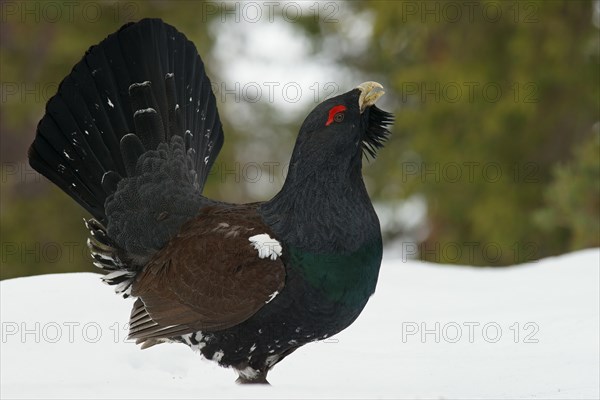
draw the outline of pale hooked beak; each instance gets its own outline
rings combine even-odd
[[[385,93],[381,84],[372,81],[368,81],[361,84],[357,87],[361,92],[359,99],[360,114],[362,114],[367,107],[374,105],[377,100]]]

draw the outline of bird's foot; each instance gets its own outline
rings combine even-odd
[[[261,369],[257,369],[253,368],[247,364],[240,365],[234,368],[239,376],[235,383],[242,384],[263,384],[270,385],[266,378],[267,378],[268,368]]]
[[[266,378],[266,373],[265,375],[255,379],[249,379],[241,377],[241,376],[236,379],[236,383],[239,384],[261,384],[270,385]]]

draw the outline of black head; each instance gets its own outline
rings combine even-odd
[[[281,191],[271,200],[261,205],[260,212],[264,220],[286,244],[312,252],[325,253],[333,251],[352,252],[366,243],[373,243],[381,240],[378,218],[373,208],[363,181],[361,171],[363,155],[373,157],[389,135],[388,127],[393,121],[392,115],[377,108],[374,104],[383,93],[381,85],[374,82],[365,82],[355,89],[321,103],[308,115],[301,127],[293,153],[285,183]]]
[[[363,153],[366,157],[375,157],[378,149],[382,147],[390,133],[388,127],[393,121],[393,115],[384,111],[374,105],[378,98],[384,94],[381,85],[375,82],[365,82],[353,90],[322,102],[307,116],[300,129],[290,166],[290,172],[294,174],[300,173],[296,169],[301,163],[303,172],[307,172],[315,168],[331,168],[347,170],[351,165],[360,165]]]

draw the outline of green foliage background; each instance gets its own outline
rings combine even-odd
[[[497,264],[509,264],[599,244],[599,196],[600,172],[598,147],[600,98],[599,87],[599,31],[592,23],[592,2],[550,1],[526,2],[482,2],[472,7],[472,15],[466,7],[461,8],[462,22],[449,22],[456,14],[449,8],[443,13],[443,2],[409,2],[421,12],[389,2],[368,3],[375,15],[375,41],[365,59],[365,65],[388,77],[396,92],[405,94],[408,82],[432,89],[438,81],[442,88],[454,83],[464,89],[457,101],[451,90],[437,102],[432,94],[423,103],[418,96],[408,96],[398,111],[397,137],[402,143],[395,142],[401,162],[422,164],[432,172],[440,165],[440,174],[402,176],[403,168],[393,168],[387,160],[374,166],[382,176],[408,182],[403,189],[410,193],[423,193],[427,199],[430,234],[421,248],[434,249],[441,244],[493,243],[503,250]],[[451,254],[452,261],[485,265],[491,256],[476,250],[473,258],[464,250],[461,258]],[[463,177],[456,182],[450,174],[453,163],[462,166]],[[428,251],[424,259],[448,261],[443,253]],[[439,7],[440,22],[422,10],[434,8]],[[496,179],[495,168],[483,169],[491,164],[498,166],[502,176]],[[484,91],[485,86],[501,88],[501,96],[494,90]],[[475,88],[471,97],[466,90],[469,84]],[[468,180],[469,164],[473,173],[473,181]],[[449,175],[444,178],[444,165]]]
[[[350,44],[331,56],[363,80],[378,80],[386,85],[386,109],[392,109],[397,119],[390,142],[377,159],[364,170],[374,200],[392,205],[417,194],[427,203],[426,234],[419,246],[423,260],[479,265],[507,265],[587,247],[600,247],[600,61],[598,16],[592,1],[452,2],[456,9],[446,7],[444,2],[389,1],[356,1],[337,5],[336,23],[326,23],[323,18],[305,17],[294,22],[294,29],[309,40],[315,57],[323,53],[326,39]],[[45,2],[5,2],[2,11],[0,66],[2,93],[0,116],[0,154],[2,161],[0,205],[1,279],[34,274],[93,270],[85,244],[84,211],[51,184],[31,171],[26,162],[26,151],[47,101],[59,83],[90,45],[98,42],[126,22],[149,16],[162,18],[184,32],[196,45],[214,82],[220,80],[220,67],[212,56],[215,34],[208,26],[219,14],[199,16],[204,3],[187,1],[95,2],[102,14],[92,22],[79,11],[68,19],[68,6],[62,5],[63,18],[54,22],[42,14]],[[274,129],[266,130],[276,153],[289,155],[300,121],[274,121],[271,105],[256,105],[256,124]],[[220,111],[225,124],[226,142],[219,161],[233,163],[237,158],[235,149],[250,141],[248,133],[227,123],[237,117],[223,104]],[[206,195],[236,201],[264,200],[243,188],[223,192],[221,181],[213,174],[207,186]],[[354,49],[347,22],[358,19],[373,23],[367,47]],[[502,251],[493,257],[479,250],[489,244]],[[21,14],[25,3],[39,14]],[[6,3],[17,4],[17,12],[7,8]],[[443,251],[451,244],[459,253]]]

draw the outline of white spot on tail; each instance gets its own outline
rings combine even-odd
[[[280,243],[276,240],[272,238],[267,234],[260,234],[248,238],[255,249],[258,250],[259,256],[260,259],[269,258],[272,260],[276,260],[278,256],[281,256],[282,252],[282,247]]]
[[[114,108],[114,106],[110,99],[110,98],[107,97],[107,101],[108,105],[112,108]]]
[[[266,359],[266,363],[268,366],[272,366],[273,365],[277,362],[279,361],[280,357],[279,355],[271,355],[273,356],[268,356]]]
[[[132,272],[119,270],[108,274],[101,278],[103,281],[107,281],[115,279],[123,276],[127,276],[132,277],[134,274]]]
[[[155,109],[153,108],[145,108],[147,109],[142,109],[135,111],[134,116],[141,114],[150,113],[157,113]]]
[[[213,361],[220,362],[223,356],[224,356],[224,352],[222,350],[218,350],[213,354],[212,359]]]

